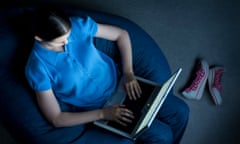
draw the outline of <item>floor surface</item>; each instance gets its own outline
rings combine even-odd
[[[240,143],[240,89],[238,83],[240,80],[240,61],[238,57],[240,53],[240,35],[240,3],[236,0],[147,0],[107,0],[103,2],[102,0],[71,0],[67,5],[81,8],[102,11],[122,16],[127,18],[133,21],[139,25],[150,34],[160,47],[166,56],[173,71],[182,66],[183,71],[174,89],[177,96],[184,99],[191,108],[189,123],[181,143],[184,144],[235,144]],[[221,106],[215,106],[212,100],[207,87],[202,98],[198,101],[194,100],[188,100],[183,98],[180,92],[184,87],[188,81],[194,67],[197,59],[204,59],[212,66],[219,65],[225,67],[225,72],[222,79],[222,83],[223,89],[222,93],[223,103]],[[6,144],[15,143],[2,126],[0,129],[0,144]],[[27,0],[20,0],[16,3],[28,4],[33,3]],[[34,3],[43,3],[45,0],[35,0]],[[58,0],[59,5],[67,2],[63,0]],[[49,3],[57,3],[53,0],[48,0]]]

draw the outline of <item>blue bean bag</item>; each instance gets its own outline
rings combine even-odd
[[[33,43],[32,27],[31,22],[34,16],[31,12],[34,12],[34,8],[24,7],[19,8],[10,8],[0,9],[0,71],[0,119],[2,123],[13,137],[18,141],[22,143],[57,144],[62,144],[73,143],[79,140],[81,136],[82,127],[77,126],[65,128],[55,128],[48,123],[39,110],[37,106],[34,93],[28,85],[24,73],[24,68]],[[105,13],[98,12],[68,9],[63,10],[70,16],[84,16],[88,15],[100,23],[105,23],[115,25],[125,29],[129,32],[132,44],[133,52],[133,61],[135,74],[137,75],[161,84],[169,77],[171,72],[167,61],[161,50],[154,40],[141,28],[138,25],[127,19],[122,17]],[[110,56],[117,62],[119,61],[118,51],[114,42],[101,39],[95,39],[96,47]],[[63,111],[69,110],[69,106],[65,104],[61,103],[61,107]]]

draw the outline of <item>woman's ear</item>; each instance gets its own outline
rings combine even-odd
[[[42,42],[44,40],[38,36],[34,36],[35,40],[40,41],[38,42]]]

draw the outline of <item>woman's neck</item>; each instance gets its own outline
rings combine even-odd
[[[45,48],[52,51],[59,52],[64,52],[65,50],[64,46],[59,46],[55,47],[57,46],[52,46],[47,43],[41,42],[39,43]]]

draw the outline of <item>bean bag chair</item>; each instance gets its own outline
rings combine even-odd
[[[76,126],[65,128],[54,128],[44,117],[37,106],[34,93],[29,86],[25,78],[24,69],[34,41],[33,39],[32,26],[31,22],[34,18],[34,7],[11,7],[9,8],[1,8],[0,11],[0,89],[0,118],[2,125],[4,125],[10,134],[15,138],[17,142],[23,143],[50,144],[64,144],[77,142],[81,137],[80,132],[83,130],[82,127]],[[70,16],[89,16],[99,23],[105,23],[118,26],[128,31],[131,39],[133,51],[133,60],[135,75],[143,77],[161,84],[170,76],[171,72],[167,60],[159,47],[156,43],[143,29],[133,22],[127,19],[122,17],[101,12],[64,8],[64,11]],[[117,62],[119,62],[119,54],[115,43],[107,40],[96,38],[94,42],[97,48],[113,58]],[[61,102],[61,107],[63,111],[69,111],[69,106]]]

